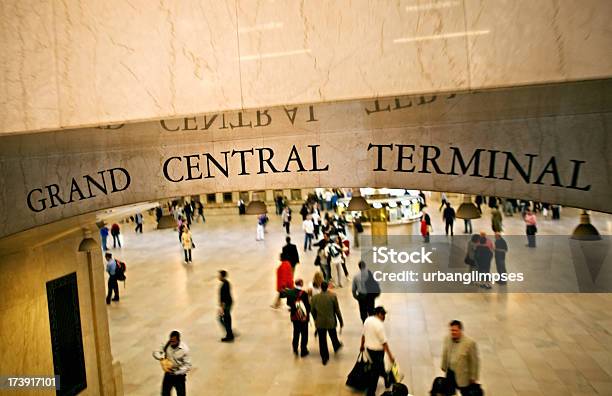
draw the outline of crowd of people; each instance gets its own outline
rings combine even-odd
[[[498,240],[503,230],[503,216],[499,206],[503,206],[504,215],[511,217],[516,213],[520,213],[525,224],[525,233],[527,237],[527,246],[531,248],[536,248],[537,220],[536,213],[542,213],[544,218],[548,218],[548,214],[552,212],[552,220],[559,220],[561,207],[558,205],[552,205],[545,203],[511,199],[500,199],[496,197],[486,197],[479,195],[475,200],[479,212],[482,213],[482,205],[487,202],[490,208],[491,222],[491,229]],[[442,220],[445,225],[445,235],[454,236],[454,223],[457,217],[456,212],[446,194],[442,192],[441,197],[442,202],[439,209],[442,213]],[[425,243],[429,243],[433,230],[429,209],[423,195],[422,200],[422,215],[419,224],[419,229]],[[471,219],[464,219],[464,234],[473,234]]]
[[[394,384],[390,370],[385,365],[385,356],[392,366],[396,364],[385,330],[386,309],[375,302],[381,294],[381,288],[364,261],[359,261],[355,272],[351,277],[348,270],[351,245],[348,238],[348,223],[344,215],[336,212],[338,192],[330,190],[321,196],[311,195],[299,210],[303,235],[302,258],[313,258],[312,264],[303,262],[300,257],[300,250],[291,237],[292,210],[284,197],[277,197],[275,205],[285,236],[285,243],[279,256],[279,264],[276,270],[276,296],[271,306],[280,310],[284,299],[292,327],[291,348],[296,357],[305,358],[310,355],[309,342],[315,336],[322,364],[327,365],[331,361],[328,339],[335,354],[344,347],[341,337],[345,322],[336,290],[350,283],[352,295],[356,302],[356,307],[348,312],[358,312],[362,323],[360,344],[354,346],[368,362],[368,371],[361,390],[374,396],[381,377],[388,391],[384,395],[408,395],[408,388],[403,384]],[[559,219],[560,207],[552,205],[479,196],[475,199],[479,211],[486,202],[490,206],[492,239],[483,231],[473,235],[470,221],[465,223],[465,234],[472,234],[466,247],[465,263],[475,272],[490,273],[493,259],[498,273],[505,274],[508,245],[503,236],[503,217],[521,213],[524,220],[528,247],[536,247],[537,220],[536,212],[546,216],[551,212],[554,219]],[[445,375],[433,381],[431,395],[450,395],[458,391],[463,395],[472,395],[479,378],[480,363],[476,342],[465,335],[461,321],[453,320],[449,325],[449,334],[442,343],[442,359],[441,368]],[[179,395],[185,395],[185,378],[191,367],[190,351],[178,331],[173,331],[160,349],[154,352],[154,357],[159,360],[163,370],[162,395],[168,395],[173,387]],[[201,203],[187,203],[183,205],[169,204],[169,210],[176,220],[179,241],[187,263],[192,262],[193,237],[190,230],[192,222],[205,219]],[[233,299],[227,271],[221,270],[218,275],[220,284],[219,295],[218,318],[225,332],[222,342],[234,342],[235,336],[232,326]],[[118,274],[125,270],[124,264],[107,252],[107,271],[109,275],[107,303],[119,301]],[[453,236],[457,214],[447,196],[443,195],[439,210],[445,225],[445,234]],[[109,234],[113,236],[113,246],[121,247],[120,228],[116,223],[100,232],[105,252]],[[429,209],[424,207],[420,228],[425,242],[429,242],[433,229]],[[312,265],[317,267],[310,283],[296,276],[297,265]],[[269,219],[267,215],[258,215],[257,220],[257,239],[263,241]],[[489,289],[494,285],[487,281],[474,283],[479,287]],[[136,224],[136,232],[142,232],[142,220]],[[505,281],[495,282],[503,286]],[[356,225],[354,231],[360,232]]]

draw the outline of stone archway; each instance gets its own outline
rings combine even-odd
[[[612,213],[611,164],[609,160],[612,79],[587,82],[475,92],[451,93],[411,97],[392,97],[358,101],[261,109],[112,126],[4,137],[0,148],[3,192],[0,198],[0,237],[59,220],[107,208],[171,196],[183,196],[195,193],[284,188],[338,186],[348,187],[379,186],[492,195],[551,202]]]

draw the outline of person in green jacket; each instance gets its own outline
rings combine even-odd
[[[502,232],[503,229],[502,224],[502,215],[498,207],[494,207],[493,209],[492,207],[491,215],[492,229],[494,233],[501,232]]]
[[[328,291],[328,283],[324,281],[321,285],[322,292],[312,297],[311,306],[311,313],[314,318],[319,340],[319,349],[323,364],[326,365],[329,359],[329,353],[327,343],[327,336],[328,332],[335,352],[338,352],[343,345],[338,339],[336,328],[338,322],[342,330],[344,324],[336,294]]]

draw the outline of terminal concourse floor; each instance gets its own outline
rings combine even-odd
[[[265,242],[255,241],[255,216],[217,215],[208,210],[206,224],[196,223],[192,228],[196,248],[193,252],[193,264],[185,264],[175,230],[153,230],[154,220],[146,216],[144,234],[134,234],[132,224],[122,224],[124,248],[110,250],[128,265],[126,288],[120,283],[121,301],[108,307],[113,357],[122,363],[125,395],[159,395],[163,375],[158,362],[152,358],[151,352],[165,342],[170,331],[178,329],[191,351],[193,368],[187,379],[187,395],[357,395],[344,384],[358,354],[361,325],[357,303],[352,297],[349,286],[336,290],[345,322],[341,338],[345,347],[326,366],[322,365],[312,327],[309,341],[310,357],[294,358],[291,348],[292,328],[286,308],[275,310],[270,307],[275,297],[275,271],[285,235],[278,216],[271,213]],[[466,333],[478,342],[481,361],[481,381],[488,396],[551,395],[612,395],[612,294],[501,294],[489,293],[457,294],[404,294],[382,294],[377,301],[389,311],[385,324],[390,347],[406,377],[404,381],[415,396],[428,395],[432,379],[440,375],[441,342],[451,319],[464,321]],[[232,344],[221,343],[222,330],[216,319],[218,289],[217,272],[220,268],[228,270],[235,302],[233,317],[237,340]],[[292,236],[300,252],[302,263],[295,274],[309,283],[314,272],[314,252],[302,253],[303,234],[297,210],[294,215]],[[540,234],[569,234],[578,222],[577,210],[564,210],[560,222],[539,219]],[[601,233],[612,234],[612,216],[597,214],[591,218]],[[523,235],[521,218],[504,218],[506,232]],[[443,230],[437,206],[432,203],[434,235]],[[416,224],[388,228],[390,233],[418,233]],[[486,216],[474,222],[474,231],[489,229],[490,219]],[[348,264],[349,271],[354,274],[359,258],[358,250],[353,249]],[[523,258],[508,256],[508,265]],[[460,220],[454,230],[461,231],[463,226]],[[383,391],[382,380],[377,395]]]

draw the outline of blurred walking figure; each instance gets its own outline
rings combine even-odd
[[[286,245],[282,249],[282,253],[285,257],[290,263],[294,273],[296,265],[300,262],[299,254],[296,245],[291,243],[291,239],[288,235],[286,238]]]
[[[491,211],[491,224],[493,232],[496,233],[502,232],[503,229],[502,222],[503,221],[501,212],[497,206],[495,206]]]
[[[420,230],[426,244],[430,242],[430,234],[432,230],[431,220],[429,214],[423,208],[422,212],[423,214],[421,218]]]
[[[395,362],[394,356],[390,351],[384,328],[384,323],[386,316],[386,310],[381,306],[374,308],[374,314],[365,320],[362,333],[360,351],[362,352],[366,350],[372,363],[372,371],[370,375],[370,382],[367,389],[367,396],[374,396],[375,394],[380,375],[385,379],[386,373],[384,363],[385,352],[392,364]]]
[[[308,250],[312,250],[312,244],[314,236],[314,225],[310,215],[307,215],[305,220],[303,222],[302,226],[304,233],[304,251]]]
[[[262,214],[257,217],[257,232],[256,239],[257,241],[261,241],[265,239],[265,227],[266,215]]]
[[[194,247],[194,245],[191,232],[187,226],[188,225],[183,225],[183,231],[181,237],[181,241],[184,252],[185,259],[185,263],[192,262],[192,250]]]
[[[219,273],[219,280],[222,284],[219,291],[220,295],[219,302],[220,305],[219,310],[219,320],[224,327],[227,335],[220,340],[223,342],[234,342],[234,334],[232,328],[231,310],[233,305],[233,299],[231,293],[230,283],[227,279],[227,271],[221,270]]]
[[[108,226],[104,225],[100,228],[100,233],[102,245],[102,249],[103,251],[107,251],[108,250],[107,243],[109,232]]]
[[[491,262],[493,257],[494,251],[493,243],[486,237],[486,233],[481,230],[479,239],[476,245],[475,254],[475,260],[479,275],[480,274],[490,274]],[[480,287],[488,289],[492,288],[491,287],[491,282],[485,280],[480,283]]]
[[[135,231],[136,233],[140,232],[142,235],[143,229],[143,217],[141,213],[139,212],[134,216],[134,220],[136,225]]]
[[[443,345],[441,368],[446,374],[447,381],[450,388],[448,395],[454,395],[456,387],[460,390],[462,396],[470,396],[470,386],[475,385],[479,377],[479,358],[476,342],[463,334],[463,326],[461,322],[457,320],[453,320],[450,324],[450,335],[445,338]]]
[[[285,254],[281,252],[280,258],[281,262],[279,266],[276,271],[276,289],[278,293],[274,303],[270,306],[276,309],[280,308],[281,298],[286,298],[288,290],[293,289],[294,285],[293,278],[293,270],[291,264]]]
[[[120,249],[121,247],[120,234],[120,226],[116,223],[114,223],[111,227],[111,234],[113,238],[113,249],[114,247],[115,249],[118,244]]]
[[[504,274],[507,273],[506,268],[505,260],[508,250],[508,246],[505,240],[499,232],[495,232],[495,259],[497,272],[500,274]],[[505,285],[507,281],[500,281],[496,282],[501,285]]]
[[[361,320],[363,322],[374,313],[375,300],[380,294],[380,287],[378,283],[375,279],[371,271],[366,268],[366,263],[362,260],[358,263],[359,271],[354,277],[352,281],[352,296],[358,301]]]
[[[526,227],[526,233],[528,241],[528,245],[527,246],[531,248],[535,248],[536,246],[537,221],[536,216],[530,209],[527,209],[524,216],[524,220]]]
[[[282,215],[282,220],[283,226],[285,229],[287,235],[291,234],[290,233],[291,213],[291,209],[287,206],[283,208]]]
[[[441,204],[439,210],[440,212],[448,203],[448,199],[446,193],[442,192],[444,193],[441,193]]]
[[[455,210],[451,207],[451,203],[447,201],[446,206],[446,207],[443,212],[443,219],[445,223],[445,232],[447,236],[449,233],[449,228],[450,230],[450,235],[453,236],[454,234],[453,226],[455,219],[456,215]]]
[[[294,354],[298,356],[298,345],[300,348],[300,357],[306,357],[309,353],[307,346],[308,344],[308,326],[311,308],[310,306],[308,293],[303,288],[303,280],[298,278],[295,282],[295,288],[287,293],[287,304],[290,308],[290,317],[293,328],[293,333],[292,346]]]
[[[341,266],[343,265],[344,261],[345,254],[343,250],[343,245],[340,241],[340,237],[338,235],[336,238],[328,243],[326,247],[326,255],[329,259],[332,270],[335,269],[335,274],[332,274],[332,278],[335,280],[335,284],[339,287],[342,287],[342,279]],[[346,278],[348,275],[345,271]]]
[[[161,362],[164,373],[161,396],[170,396],[172,388],[175,389],[177,396],[186,396],[186,390],[185,385],[186,375],[191,369],[191,360],[188,346],[180,340],[180,333],[175,330],[170,333],[169,340],[158,350],[153,352],[153,357]]]
[[[482,213],[481,205],[486,202],[483,196],[481,195],[477,195],[475,199],[475,204],[476,204],[479,211],[482,215]]]
[[[328,283],[324,281],[321,285],[321,293],[314,295],[311,301],[311,312],[314,319],[319,339],[319,349],[323,365],[326,365],[329,359],[329,354],[327,342],[327,334],[329,334],[335,352],[338,352],[343,345],[338,339],[336,328],[339,322],[341,330],[344,324],[336,295],[328,291]]]
[[[464,221],[464,233],[469,234],[471,234],[473,231],[471,219],[463,219]]]

